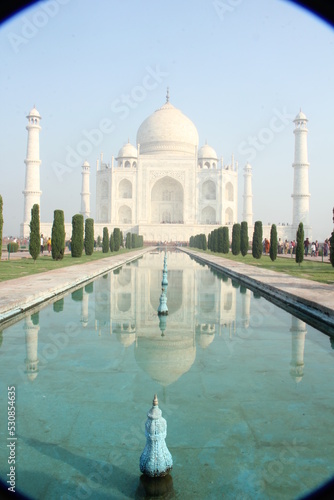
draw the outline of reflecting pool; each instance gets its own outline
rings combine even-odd
[[[111,272],[17,322],[0,333],[1,412],[0,429],[0,474],[4,482],[9,474],[7,439],[7,387],[16,386],[16,488],[35,499],[110,499],[143,498],[143,484],[140,480],[139,459],[145,445],[144,426],[154,393],[158,394],[160,408],[168,426],[166,442],[174,463],[165,498],[285,499],[298,497],[328,479],[334,472],[333,390],[334,352],[329,337],[221,274],[211,270],[182,253],[168,252],[167,316],[158,318],[164,253],[153,252],[136,261]]]

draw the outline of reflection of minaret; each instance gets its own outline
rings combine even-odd
[[[90,196],[89,185],[90,171],[90,167],[89,162],[85,161],[82,166],[82,181],[81,204],[81,211],[80,213],[84,216],[84,220],[85,219],[90,217]]]
[[[253,223],[253,219],[252,200],[253,197],[252,192],[252,168],[248,161],[244,168],[244,184],[243,207],[243,215],[242,213],[243,221],[247,221],[248,227],[252,227]]]
[[[243,288],[245,287],[240,287],[240,290],[242,298],[242,316],[241,314],[242,320],[242,325],[245,329],[249,327],[250,313],[251,295],[251,291],[248,289]]]
[[[297,383],[301,381],[304,373],[304,352],[305,336],[307,332],[306,327],[306,323],[296,317],[292,316],[292,320],[290,332],[291,332],[292,346],[291,360],[290,367],[291,365],[290,373]]]
[[[25,320],[25,324],[24,328],[26,332],[25,341],[26,339],[26,357],[25,361],[26,365],[27,376],[30,381],[32,381],[37,377],[38,371],[38,333],[40,328],[39,325],[39,317],[38,313],[28,316],[27,316]]]
[[[88,323],[89,309],[89,295],[84,289],[83,291],[83,295],[81,307],[81,323],[84,328],[86,327]]]
[[[295,126],[294,135],[295,133],[295,146],[294,161],[293,165],[294,171],[293,194],[292,193],[293,203],[293,218],[292,222],[294,231],[296,231],[300,222],[303,222],[305,235],[311,238],[309,222],[309,204],[310,200],[309,185],[309,167],[307,149],[307,135],[308,131],[307,126],[307,119],[304,113],[300,111],[294,120]]]

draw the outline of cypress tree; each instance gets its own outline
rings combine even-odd
[[[110,236],[109,243],[109,247],[111,252],[114,252],[114,240],[113,233],[111,233]]]
[[[94,250],[94,220],[91,218],[87,218],[85,221],[85,233],[84,244],[85,254],[88,255],[92,255]]]
[[[248,228],[248,224],[246,221],[242,221],[244,222],[241,222],[240,237],[240,248],[242,256],[243,256],[247,255],[249,247]]]
[[[212,248],[213,252],[218,252],[218,229],[216,229],[213,231],[212,244]]]
[[[217,230],[217,250],[215,250],[219,253],[223,253],[223,227],[219,227]]]
[[[330,244],[330,261],[333,267],[334,267],[334,230],[331,234],[331,237],[329,238]]]
[[[204,233],[201,235],[202,239],[202,248],[205,252],[207,249],[207,242],[206,235]]]
[[[132,242],[131,238],[131,234],[129,231],[126,236],[126,247],[127,249],[131,249],[131,242]]]
[[[103,230],[102,248],[102,250],[103,253],[108,253],[109,249],[109,235],[108,228],[106,227],[104,227]]]
[[[275,224],[274,223],[271,227],[270,238],[270,250],[269,252],[271,260],[274,261],[276,260],[277,256],[278,243],[277,238],[277,229]]]
[[[0,197],[0,261],[1,259],[2,251],[2,247],[3,229],[3,222],[4,224],[3,215],[3,200],[1,194]]]
[[[72,257],[81,257],[83,250],[83,245],[84,223],[84,218],[82,214],[75,214],[72,218],[72,232],[71,253]]]
[[[101,237],[102,236],[98,235],[97,240],[97,247],[100,248],[101,246]]]
[[[262,222],[260,221],[256,221],[255,223],[253,235],[252,248],[252,254],[254,258],[259,259],[261,258],[262,254],[262,240],[263,236],[262,227]]]
[[[34,261],[38,258],[40,251],[40,237],[41,239],[40,230],[39,204],[34,204],[31,210],[30,234],[29,247],[29,252]]]
[[[116,252],[119,251],[121,243],[121,233],[119,228],[114,228],[113,234],[114,244],[114,249]]]
[[[208,236],[208,240],[207,247],[210,251],[211,249],[211,236],[212,232],[210,232]]]
[[[232,253],[233,255],[237,255],[240,253],[241,235],[241,226],[239,223],[235,223],[233,226],[232,233]]]
[[[134,233],[132,233],[131,236],[131,246],[132,248],[136,248],[137,246],[136,238],[136,234]]]
[[[300,222],[297,232],[296,237],[296,249],[295,260],[299,265],[303,262],[304,256],[304,233],[303,224],[304,223]]]
[[[64,216],[64,212],[61,210],[54,210],[54,217],[51,235],[51,254],[53,260],[62,260],[64,256],[65,248],[65,235]]]
[[[222,229],[222,253],[227,254],[229,253],[229,249],[230,245],[229,240],[229,230],[227,226],[224,226]]]
[[[123,247],[124,247],[124,244],[123,233],[124,232],[120,231],[120,246]]]

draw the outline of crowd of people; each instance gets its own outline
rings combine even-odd
[[[281,254],[290,255],[295,255],[296,251],[296,246],[297,244],[295,240],[288,241],[287,238],[284,242],[281,238],[279,238],[277,248],[277,253],[283,255]],[[312,257],[318,257],[319,255],[320,246],[318,240],[310,242],[308,236],[304,241],[304,254],[306,258],[309,254]],[[323,257],[328,257],[330,248],[330,242],[328,238],[324,242],[322,246]],[[266,237],[263,241],[263,254],[269,254],[270,250],[270,242]]]

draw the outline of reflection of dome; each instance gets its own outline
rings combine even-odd
[[[198,342],[200,346],[202,349],[206,349],[212,342],[214,340],[215,334],[207,334],[201,333],[198,338]]]
[[[137,158],[137,149],[132,144],[128,142],[119,150],[118,157],[115,159],[122,158]]]
[[[168,386],[177,380],[190,369],[196,358],[196,348],[192,335],[187,334],[183,337],[169,334],[162,337],[158,332],[150,337],[138,337],[137,344],[135,351],[135,357],[138,365],[155,381],[164,386]]]
[[[206,144],[200,148],[198,152],[198,159],[212,159],[217,160],[217,156],[216,152],[213,148]]]
[[[140,154],[159,154],[160,152],[164,154],[168,153],[172,154],[179,153],[191,155],[195,155],[196,150],[199,142],[197,129],[190,119],[184,115],[181,111],[167,101],[162,107],[157,110],[144,121],[139,128],[137,134],[137,144],[140,144]]]
[[[124,347],[128,347],[134,343],[136,338],[136,337],[135,333],[116,333],[117,339]]]

